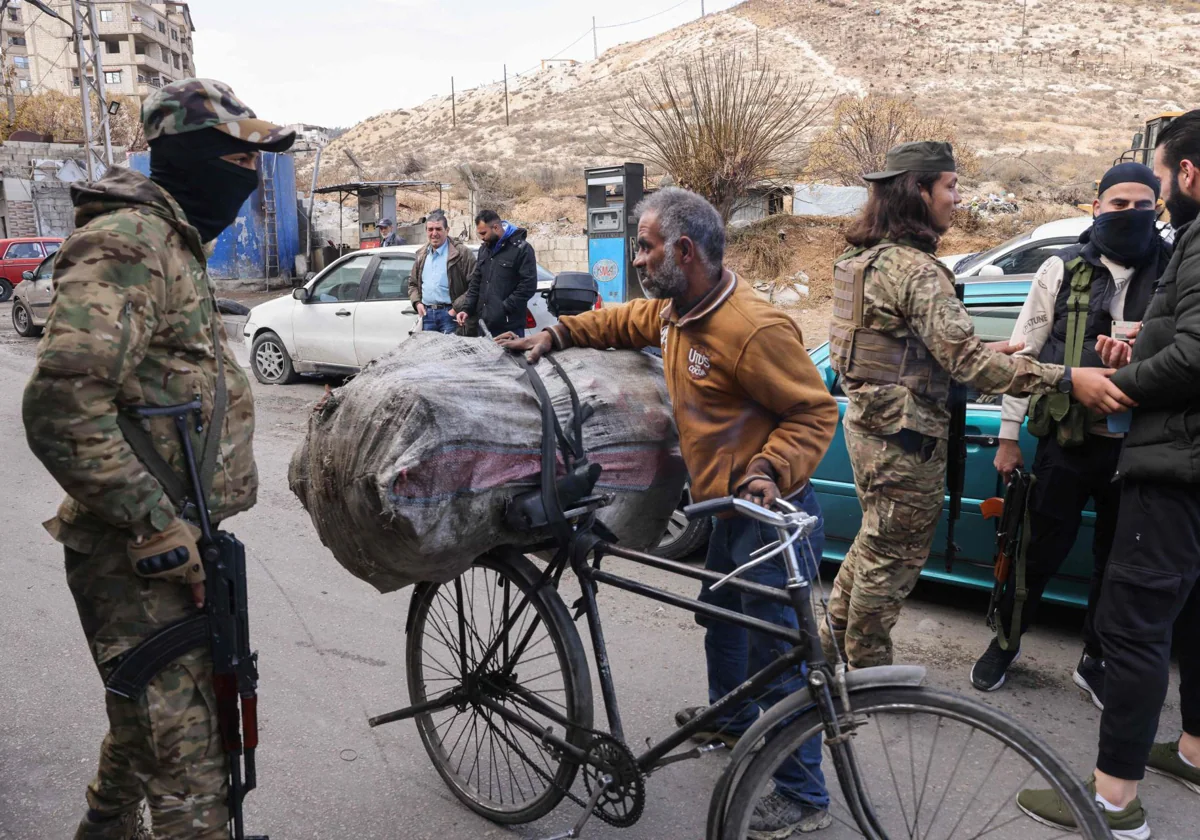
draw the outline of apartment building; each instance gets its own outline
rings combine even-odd
[[[28,10],[19,0],[11,1],[0,17],[0,37],[3,43],[4,68],[14,94],[27,93],[32,89],[30,58],[28,52],[25,20]]]
[[[95,5],[106,91],[109,96],[123,95],[144,98],[153,90],[176,80],[197,76],[193,58],[193,24],[188,4],[183,2],[141,2],[137,0],[99,0]],[[70,27],[26,4],[18,10],[24,20],[26,58],[34,92],[52,88],[64,93],[78,93],[82,80]],[[71,19],[71,0],[49,0],[48,5],[65,18]],[[9,62],[15,62],[18,57],[14,52]]]

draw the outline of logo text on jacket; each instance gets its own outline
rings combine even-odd
[[[688,372],[695,379],[704,379],[708,374],[711,367],[711,351],[704,347],[696,345],[689,348],[688,355]]]

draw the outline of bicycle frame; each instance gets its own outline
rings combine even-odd
[[[581,597],[576,607],[587,619],[610,735],[624,744],[624,732],[596,595],[601,583],[700,615],[787,640],[794,646],[691,720],[635,757],[639,770],[646,775],[668,765],[717,747],[698,747],[681,754],[670,753],[707,727],[758,694],[783,673],[807,664],[809,688],[823,719],[835,769],[853,814],[871,837],[884,835],[865,795],[849,738],[855,723],[845,729],[835,707],[831,689],[837,688],[848,715],[850,708],[841,671],[828,664],[820,644],[811,602],[811,583],[791,545],[782,551],[789,574],[786,591],[730,577],[722,585],[792,606],[798,618],[799,630],[756,619],[603,570],[600,563],[608,555],[693,579],[716,583],[723,575],[611,544],[593,533],[594,511],[572,526],[570,540],[560,546],[544,570],[538,586],[557,586],[565,569],[570,568],[580,581]],[[535,726],[522,715],[485,695],[477,701],[491,712],[581,765],[589,760],[585,752],[552,731]],[[504,639],[505,659],[518,660],[534,629],[508,649],[508,635],[517,625],[528,601],[524,601],[507,617],[491,646],[481,657],[472,677],[478,680],[495,660]],[[422,704],[371,718],[371,727],[455,706],[466,698],[462,686]],[[515,686],[512,696],[539,714],[561,725],[566,734],[578,724],[537,698]],[[781,541],[788,535],[780,528]]]

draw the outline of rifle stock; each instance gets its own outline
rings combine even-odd
[[[952,571],[959,548],[955,539],[956,524],[960,516],[967,458],[966,438],[967,387],[955,381],[952,385],[948,407],[950,414],[948,441],[947,484],[949,502],[946,545],[944,554],[946,572]],[[955,285],[956,296],[961,302],[964,298],[965,286],[960,282]]]
[[[155,634],[124,655],[105,683],[108,690],[126,697],[137,697],[160,670],[183,653],[207,643],[212,653],[214,693],[216,697],[218,724],[229,763],[229,786],[230,837],[234,840],[269,840],[266,836],[245,835],[243,803],[246,794],[256,787],[255,750],[258,744],[257,715],[257,653],[250,649],[247,597],[245,547],[233,534],[213,530],[188,425],[193,415],[200,422],[200,402],[169,407],[138,407],[129,412],[138,417],[172,417],[179,434],[185,457],[189,503],[185,509],[196,513],[201,533],[199,547],[206,573],[204,615],[183,620]]]

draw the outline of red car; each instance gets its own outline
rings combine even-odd
[[[0,239],[0,302],[8,301],[12,297],[13,288],[22,281],[23,272],[35,270],[45,257],[56,252],[64,240],[60,238],[42,237]]]

